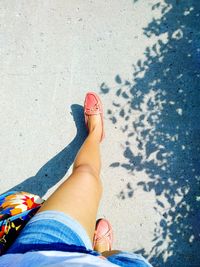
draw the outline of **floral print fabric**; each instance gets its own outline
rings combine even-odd
[[[9,246],[13,243],[20,231],[30,219],[37,211],[40,207],[44,201],[38,196],[30,193],[24,192],[19,192],[11,191],[0,196],[0,255],[2,255]]]

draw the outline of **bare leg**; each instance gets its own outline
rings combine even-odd
[[[92,242],[95,226],[96,220],[96,216],[102,192],[102,186],[99,175],[100,175],[101,162],[100,161],[100,142],[102,131],[101,119],[100,115],[93,115],[89,117],[88,122],[89,130],[89,134],[76,157],[73,168],[73,172],[69,177],[49,198],[43,205],[39,211],[54,210],[61,211],[67,214],[75,219],[84,227]]]

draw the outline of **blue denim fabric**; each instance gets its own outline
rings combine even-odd
[[[92,245],[90,240],[84,228],[75,220],[69,216],[64,213],[55,211],[45,211],[35,215],[27,224],[13,244],[8,250],[5,254],[21,253],[25,253],[29,251],[40,251],[45,250],[75,252],[85,253],[97,256],[101,255],[97,252],[92,250]],[[107,258],[107,260],[119,266],[126,267],[132,266],[133,267],[152,267],[142,256],[132,253],[125,252],[121,252]]]
[[[77,221],[73,219],[69,216],[61,212],[53,211],[45,211],[37,214],[28,222],[22,231],[11,247],[8,249],[7,253],[24,253],[28,251],[47,250],[73,251],[79,252],[83,252],[88,253],[94,255],[100,255],[92,250],[92,245],[90,240],[85,230]]]

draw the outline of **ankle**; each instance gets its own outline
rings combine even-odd
[[[88,124],[89,133],[92,132],[96,132],[101,131],[101,126],[96,123],[97,124],[92,123],[94,124]]]
[[[94,116],[89,116],[88,121],[88,125],[89,133],[94,133],[98,135],[100,134],[101,136],[102,132],[102,124],[100,116],[96,115],[92,115]]]
[[[99,244],[95,246],[94,249],[96,251],[100,253],[102,253],[106,251],[108,251],[108,249],[109,249],[107,244]]]
[[[101,141],[101,135],[102,135],[100,130],[96,129],[99,127],[92,127],[94,128],[90,128],[89,131],[89,135],[87,136],[91,136],[93,140],[94,141],[98,143]]]

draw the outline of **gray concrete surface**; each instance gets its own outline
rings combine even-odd
[[[105,109],[106,138],[102,145],[103,168],[102,177],[105,189],[98,216],[106,217],[112,222],[115,233],[114,248],[140,252],[156,266],[200,266],[198,249],[199,241],[199,160],[199,121],[200,39],[198,26],[200,5],[197,1],[147,0],[125,0],[103,0],[45,1],[3,0],[0,4],[0,101],[1,193],[11,189],[28,191],[48,197],[70,172],[73,160],[86,135],[81,107],[86,91],[93,90],[101,94]]]

